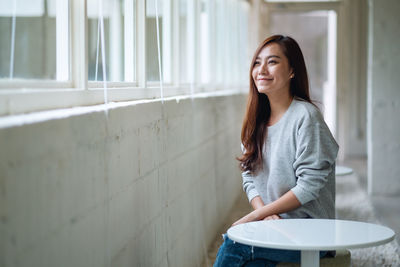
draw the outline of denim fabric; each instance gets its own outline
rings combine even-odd
[[[295,262],[299,263],[301,255],[300,251],[290,250],[273,249],[269,248],[263,248],[251,246],[246,245],[235,242],[228,238],[226,234],[223,234],[224,242],[219,249],[214,266],[215,267],[239,267],[243,266],[248,267],[272,267],[276,266],[280,262]],[[325,256],[326,252],[321,252],[320,255],[321,257]]]

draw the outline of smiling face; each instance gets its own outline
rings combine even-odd
[[[279,44],[275,43],[270,43],[261,50],[258,55],[254,63],[252,71],[252,77],[257,88],[258,92],[268,95],[273,94],[285,94],[289,93],[290,87],[290,81],[294,74],[292,69],[290,66],[287,58],[283,52]]]

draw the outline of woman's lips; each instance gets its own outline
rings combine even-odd
[[[256,80],[260,81],[271,81],[274,79],[270,78],[260,78]]]

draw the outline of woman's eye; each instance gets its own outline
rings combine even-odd
[[[274,60],[270,60],[269,62],[268,60],[268,64],[276,64],[278,62]]]
[[[259,61],[255,61],[254,64],[254,66],[259,65],[261,63]]]

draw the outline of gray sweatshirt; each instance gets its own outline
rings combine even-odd
[[[271,203],[290,190],[293,192],[302,205],[295,210],[279,215],[284,218],[335,218],[335,161],[338,150],[338,146],[318,109],[310,103],[294,99],[281,119],[273,125],[268,127],[266,141],[263,148],[263,168],[253,175],[248,172],[242,172],[244,190],[250,202],[255,196],[260,196],[265,204]]]

